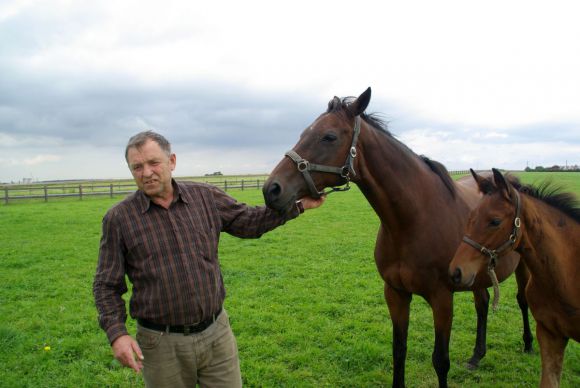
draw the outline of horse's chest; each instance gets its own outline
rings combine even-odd
[[[412,241],[402,243],[393,239],[390,234],[381,229],[378,235],[377,242],[375,249],[375,259],[378,271],[385,282],[393,288],[421,295],[428,294],[433,287],[440,286],[439,278],[443,270],[446,275],[447,262],[444,260],[440,260],[442,256],[437,248],[427,252]]]
[[[428,278],[428,276],[421,276],[422,271],[400,262],[386,267],[381,274],[385,282],[395,289],[404,290],[416,294],[425,294],[428,289],[427,284],[432,284],[424,280]]]

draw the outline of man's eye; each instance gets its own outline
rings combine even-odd
[[[333,134],[327,134],[323,136],[322,141],[328,142],[332,142],[336,140],[337,140],[337,136]]]

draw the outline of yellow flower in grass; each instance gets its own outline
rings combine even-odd
[[[44,347],[44,351],[48,352],[49,351],[51,350],[51,347],[47,345],[45,346]]]

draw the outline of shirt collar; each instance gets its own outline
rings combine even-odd
[[[146,213],[150,209],[152,202],[150,198],[141,190],[136,191],[136,197],[140,205],[142,214]],[[171,183],[173,187],[174,193],[174,199],[172,204],[181,201],[187,204],[188,202],[186,196],[184,195],[185,191],[181,189],[182,184],[180,184],[172,178]]]

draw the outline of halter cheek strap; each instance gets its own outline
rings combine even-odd
[[[351,144],[345,163],[342,167],[329,166],[311,163],[307,160],[303,158],[294,150],[290,150],[285,153],[296,165],[299,172],[301,172],[305,180],[313,198],[319,198],[332,192],[339,191],[346,191],[350,189],[350,176],[356,176],[354,169],[354,160],[357,155],[356,146],[360,132],[360,116],[356,116],[353,131],[353,136]],[[339,175],[347,181],[344,187],[333,187],[327,191],[317,189],[310,173],[311,171],[335,174]]]

